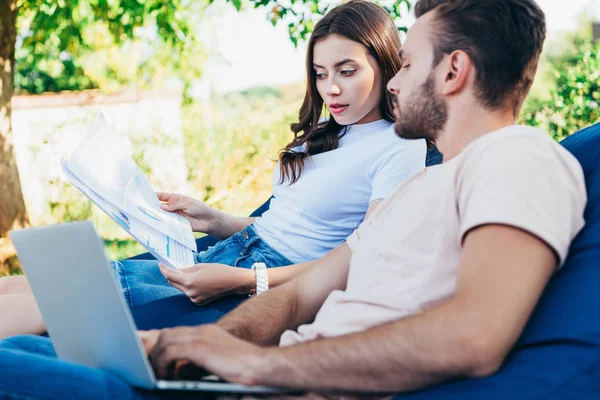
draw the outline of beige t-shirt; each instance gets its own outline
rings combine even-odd
[[[297,332],[287,331],[282,335],[280,345],[286,345],[326,337],[345,335],[421,312],[428,306],[451,296],[455,290],[463,237],[470,229],[485,224],[496,223],[514,226],[532,233],[547,243],[556,253],[563,264],[571,241],[584,225],[583,212],[587,200],[583,172],[577,160],[566,150],[538,129],[524,126],[510,126],[483,136],[470,144],[456,157],[440,165],[424,169],[399,186],[347,240],[352,253],[346,291],[333,291],[324,303],[312,324],[299,326]]]

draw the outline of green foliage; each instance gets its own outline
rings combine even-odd
[[[19,35],[16,54],[15,92],[36,94],[50,91],[75,90],[99,88],[109,92],[130,84],[140,89],[161,86],[168,76],[175,75],[188,87],[200,76],[205,54],[204,45],[197,40],[193,27],[198,25],[204,7],[214,1],[175,0],[166,2],[161,0],[93,0],[84,2],[60,0],[18,0],[19,13],[17,22]],[[315,23],[332,7],[342,1],[292,0],[288,3],[275,0],[249,0],[249,4],[255,8],[264,7],[272,24],[287,23],[290,39],[295,45],[307,39],[314,28]],[[396,20],[409,12],[411,5],[410,0],[388,1],[377,1]],[[240,0],[226,0],[240,11],[245,3]],[[399,25],[399,30],[407,30]]]
[[[54,187],[54,191],[58,193],[57,199],[48,201],[50,212],[54,220],[64,222],[76,221],[89,219],[93,213],[91,200],[89,200],[70,184],[62,180],[58,179],[50,182],[50,185]]]
[[[197,104],[185,106],[183,112],[183,122],[186,163],[189,171],[188,180],[195,190],[190,195],[228,213],[241,216],[247,215],[266,200],[272,193],[271,178],[279,151],[294,138],[289,126],[295,120],[302,101],[305,87],[304,83],[275,89],[269,88],[258,88],[247,91],[214,98],[210,105]],[[206,119],[207,113],[213,119]]]
[[[104,238],[105,249],[110,260],[121,260],[146,252],[146,250],[133,239],[108,239]]]
[[[267,17],[274,26],[280,22],[287,24],[290,39],[296,46],[301,41],[307,40],[314,28],[315,23],[331,8],[342,3],[342,1],[292,0],[288,1],[270,0],[249,0],[249,3],[255,8],[263,7],[267,9]],[[384,0],[375,2],[382,7],[396,20],[410,12],[411,4],[410,0],[396,0],[394,1]],[[241,0],[226,0],[233,4],[239,12],[243,5]],[[398,25],[399,30],[406,31],[406,27]],[[212,4],[215,0],[209,0]]]
[[[180,57],[186,60],[190,53],[198,49],[192,24],[193,17],[204,3],[194,3],[184,0],[175,0],[167,2],[160,0],[95,0],[82,2],[61,0],[18,0],[19,13],[17,21],[19,35],[16,56],[15,92],[39,93],[47,91],[78,90],[99,87],[98,78],[88,73],[82,59],[108,47],[117,48],[137,37],[138,29],[144,27],[154,34],[150,39],[163,54],[160,63],[166,68],[170,66],[177,69]],[[144,71],[143,65],[130,58],[131,54],[122,53],[119,58],[107,59],[142,68],[141,73],[151,74],[152,68]],[[119,83],[137,82],[133,77],[124,80],[117,76],[115,80]],[[107,72],[119,74],[119,63]],[[169,58],[163,55],[168,52]]]
[[[586,39],[581,37],[581,34],[572,41],[574,48],[568,48],[560,54],[550,56],[548,60],[550,64],[549,72],[553,82],[547,97],[531,96],[527,101],[521,115],[521,121],[527,124],[540,127],[554,138],[560,140],[582,128],[600,121],[600,42],[594,43],[591,38]]]

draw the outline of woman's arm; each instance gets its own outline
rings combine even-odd
[[[255,271],[244,268],[237,268],[221,264],[198,264],[180,271],[173,271],[159,263],[161,272],[171,285],[180,290],[191,299],[194,303],[203,305],[227,295],[253,294],[256,288]],[[291,280],[296,276],[309,269],[320,260],[316,260],[299,264],[268,269],[269,287],[273,288]]]
[[[206,304],[226,295],[255,293],[256,288],[255,271],[243,268],[234,268],[221,264],[197,264],[177,273],[161,265],[160,269],[169,283],[187,295],[195,304]],[[316,265],[322,263],[323,258],[298,264],[268,269],[269,288],[274,288],[282,285]],[[371,202],[365,218],[368,218],[377,206],[382,202],[381,198]],[[344,242],[336,248],[347,247]]]
[[[274,288],[283,284],[291,280],[315,265],[319,263],[323,259],[321,259],[301,263],[282,267],[270,268],[268,270],[269,287]],[[239,274],[240,278],[240,286],[238,286],[238,293],[254,293],[256,288],[255,276],[255,272],[251,270],[245,270],[243,274]],[[375,209],[384,199],[376,199],[371,202],[367,211],[365,218],[368,218]],[[344,243],[337,248],[346,245]]]
[[[213,209],[215,213],[215,220],[211,223],[209,228],[206,233],[219,239],[226,239],[250,225],[254,222],[255,218],[253,217],[235,217],[218,210]]]

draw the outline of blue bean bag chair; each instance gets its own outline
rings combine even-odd
[[[463,400],[486,399],[577,400],[600,399],[600,122],[570,136],[560,143],[580,161],[584,171],[588,195],[588,202],[584,216],[587,224],[572,243],[565,265],[551,280],[517,344],[499,371],[489,378],[461,380],[445,383],[435,387],[398,396],[398,400],[458,399]]]

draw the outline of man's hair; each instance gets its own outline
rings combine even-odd
[[[419,0],[415,5],[416,18],[434,10],[434,27],[431,38],[434,46],[434,67],[438,65],[444,55],[460,50],[466,52],[471,59],[477,71],[476,82],[476,95],[483,105],[493,110],[511,106],[517,115],[532,85],[546,33],[545,15],[534,0]]]

